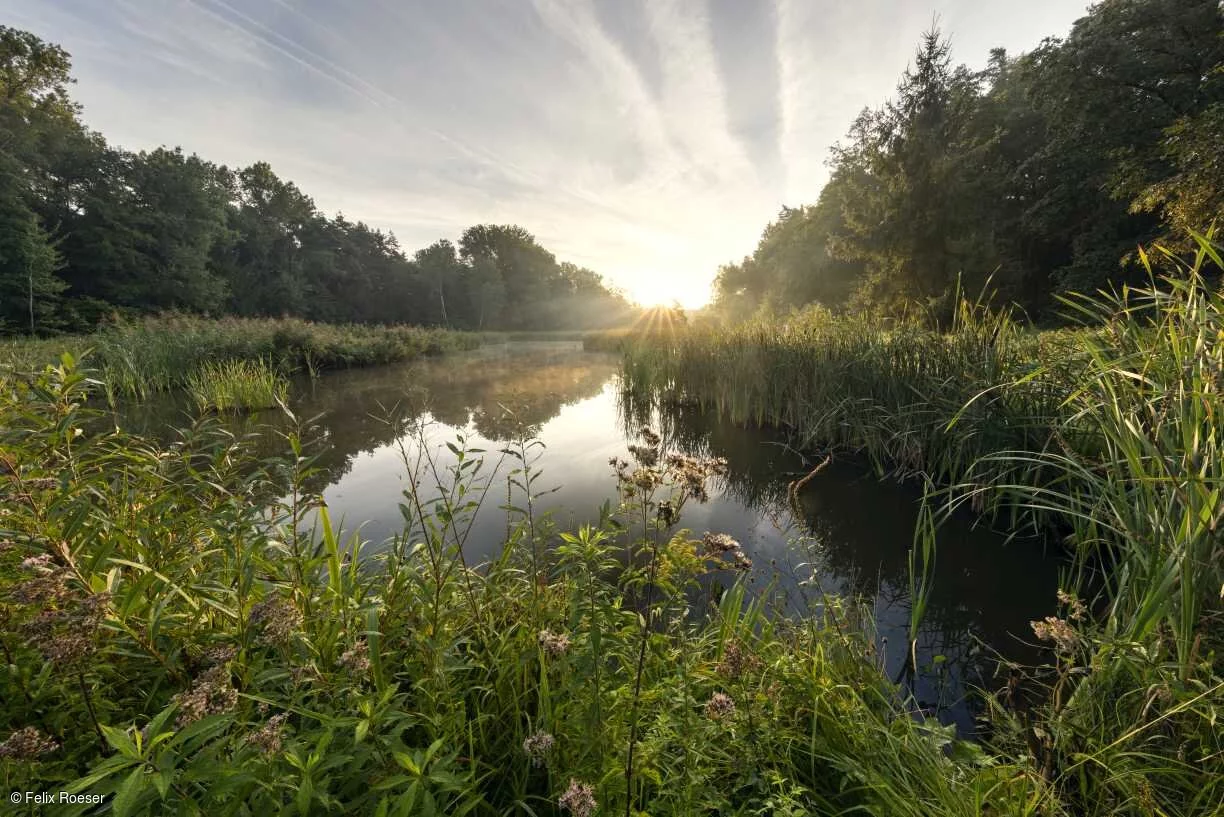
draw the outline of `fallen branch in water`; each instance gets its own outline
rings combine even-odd
[[[798,492],[812,479],[828,465],[832,459],[832,455],[829,455],[805,476],[798,480],[791,482],[788,486],[788,494],[793,502],[797,497]]]

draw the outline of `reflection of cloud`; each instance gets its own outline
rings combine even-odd
[[[1063,34],[1083,4],[1064,0],[938,0],[930,7],[894,0],[869,0],[850,6],[830,0],[775,0],[773,6],[722,0],[533,0],[532,4],[455,0],[446,3],[375,0],[351,5],[312,0],[128,0],[97,4],[72,0],[17,0],[6,8],[7,22],[64,45],[73,53],[87,122],[119,144],[136,149],[171,143],[232,166],[265,160],[312,195],[324,210],[394,230],[409,250],[483,221],[520,223],[562,258],[589,265],[635,293],[701,298],[718,264],[747,254],[778,205],[812,201],[826,176],[824,157],[860,109],[890,94],[932,12],[938,12],[961,58],[980,63],[991,45],[1028,48],[1044,34]]]

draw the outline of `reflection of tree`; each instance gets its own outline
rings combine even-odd
[[[347,473],[358,455],[394,444],[398,430],[427,414],[439,422],[458,428],[472,426],[479,435],[498,442],[513,439],[521,426],[537,427],[556,417],[564,406],[596,395],[615,373],[615,360],[608,356],[583,352],[578,344],[539,343],[490,346],[469,353],[419,361],[409,364],[326,373],[320,380],[297,382],[291,408],[299,420],[308,421],[307,439],[319,470],[307,483],[308,490],[320,491]],[[168,427],[189,425],[191,407],[179,396],[123,408],[119,420],[125,429],[167,440],[172,436]],[[289,449],[282,435],[291,430],[292,421],[278,410],[224,418],[224,426],[236,435],[251,435],[256,451],[262,455],[285,455]]]
[[[908,551],[912,545],[921,499],[920,488],[877,479],[866,465],[849,456],[838,458],[805,486],[792,510],[786,487],[814,464],[804,460],[778,431],[738,426],[698,407],[622,394],[619,417],[626,430],[648,425],[657,428],[669,444],[688,453],[727,458],[724,493],[761,513],[783,521],[781,527],[806,541],[810,561],[817,566],[824,588],[874,599],[881,631],[906,627],[909,597]],[[930,664],[936,655],[943,656],[939,670],[966,679],[981,677],[993,667],[989,656],[975,648],[975,638],[1020,661],[1037,658],[1014,637],[1029,634],[1028,621],[1045,613],[1057,586],[1057,561],[1042,554],[1037,542],[1011,541],[969,517],[957,516],[944,523],[938,532],[932,594],[918,635],[920,664]],[[933,677],[910,679],[925,700],[939,694]],[[892,672],[898,672],[904,650],[895,635],[889,657]]]

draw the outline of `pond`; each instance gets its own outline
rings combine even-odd
[[[880,658],[890,677],[904,672],[910,604],[908,561],[921,495],[917,487],[881,480],[853,458],[836,461],[805,485],[795,504],[787,500],[787,485],[813,467],[775,431],[739,427],[689,406],[647,416],[620,395],[616,356],[583,352],[580,343],[541,342],[493,345],[468,353],[385,367],[334,372],[296,384],[291,408],[300,418],[313,417],[321,442],[314,488],[320,490],[333,517],[376,549],[403,528],[400,510],[407,473],[400,446],[405,426],[426,423],[430,451],[441,469],[455,461],[445,443],[463,434],[469,445],[497,452],[526,423],[544,444],[537,462],[536,492],[556,488],[536,505],[564,530],[597,519],[600,505],[617,494],[609,458],[626,456],[631,434],[645,419],[663,434],[666,444],[687,454],[726,457],[729,472],[712,486],[708,503],[686,505],[682,525],[700,535],[707,531],[730,534],[753,559],[752,585],[778,595],[792,610],[823,593],[852,593],[868,601],[875,613]],[[970,518],[953,518],[940,527],[931,594],[918,639],[918,673],[904,677],[918,701],[963,731],[973,730],[973,712],[963,701],[966,685],[1001,686],[992,676],[998,654],[1023,663],[1037,660],[1028,623],[1052,612],[1060,562],[1032,540],[1013,540]],[[477,513],[466,552],[470,563],[488,558],[501,547],[506,529],[504,486]],[[159,434],[186,421],[188,407],[180,398],[124,409],[120,423],[131,431]],[[288,424],[278,411],[228,421],[238,433],[258,429],[269,453],[286,448],[275,432]]]

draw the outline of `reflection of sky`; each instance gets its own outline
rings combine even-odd
[[[86,123],[130,150],[170,144],[235,167],[263,160],[314,197],[322,210],[395,231],[404,247],[413,250],[479,222],[521,223],[563,259],[591,267],[638,296],[701,302],[718,265],[751,253],[763,226],[781,207],[813,202],[829,173],[824,161],[863,107],[882,104],[912,58],[920,34],[937,16],[958,61],[981,69],[992,47],[1028,51],[1045,36],[1064,36],[1088,0],[777,0],[759,3],[740,0],[433,0],[105,0],[8,0],[4,20],[70,50]]]
[[[893,676],[901,670],[908,643],[908,576],[905,565],[916,511],[916,493],[907,487],[881,483],[853,467],[831,469],[810,483],[803,497],[805,517],[799,525],[786,507],[748,506],[729,485],[716,484],[708,503],[687,503],[681,524],[699,536],[707,531],[727,533],[741,542],[754,561],[752,583],[755,588],[770,587],[794,612],[820,600],[820,591],[860,593],[872,599],[878,634],[886,639],[886,670]],[[946,668],[955,675],[976,653],[971,633],[1012,657],[1019,657],[1029,620],[1048,613],[1054,589],[1053,564],[1024,542],[1003,543],[1003,537],[972,528],[965,520],[954,520],[941,529],[933,594],[919,641],[920,661],[928,665],[935,654],[947,656]],[[539,475],[537,493],[560,487],[536,504],[538,514],[550,513],[563,530],[597,519],[599,505],[616,494],[608,458],[629,456],[618,410],[616,381],[610,380],[597,395],[564,405],[538,432],[546,447],[533,467]],[[362,536],[373,548],[403,528],[396,503],[401,502],[406,470],[396,445],[385,445],[356,456],[349,470],[323,492],[335,519],[342,515],[349,531],[363,520]],[[494,557],[505,538],[505,476],[518,462],[507,458],[472,528],[466,553],[470,564]],[[782,460],[758,430],[755,445],[742,446],[740,457],[765,457],[766,469],[731,457],[732,484],[737,473],[783,485],[803,469],[797,461]],[[472,423],[464,429],[435,422],[428,428],[429,446],[440,473],[457,461],[444,444],[462,432],[469,447],[486,449],[486,477],[503,445],[480,436]],[[941,692],[932,675],[922,674],[914,682],[917,695],[924,704],[961,696],[964,688],[956,681]],[[952,708],[949,715],[962,727],[970,727],[970,715],[962,708]],[[802,588],[796,582],[814,576],[818,586]],[[726,573],[711,580],[724,583],[731,579]],[[514,504],[526,507],[516,489]]]

